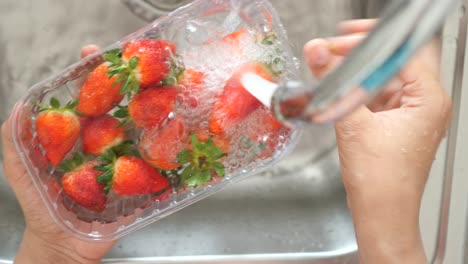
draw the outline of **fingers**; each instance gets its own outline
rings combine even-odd
[[[367,35],[365,34],[352,34],[354,35],[349,35],[345,36],[335,37],[328,39],[330,52],[338,56],[346,56],[356,47],[364,40]]]
[[[344,56],[348,55],[352,50],[362,42],[366,35],[350,35],[348,36],[336,37],[328,39],[315,39],[308,42],[304,47],[304,54],[309,67],[316,78],[320,79],[333,70],[342,62]]]
[[[377,19],[361,19],[359,20],[350,20],[341,22],[338,26],[338,29],[341,34],[349,34],[362,33],[366,33],[370,31],[374,28],[378,21]]]
[[[315,39],[308,42],[304,47],[304,54],[308,65],[310,69],[316,78],[320,79],[330,72],[341,62],[341,58],[333,55],[330,51],[329,46],[329,42],[324,39]]]
[[[335,37],[328,39],[315,39],[308,42],[304,47],[304,52],[307,63],[316,78],[320,79],[337,67],[341,63],[343,59],[342,57],[347,55],[357,46],[361,43],[366,36],[368,31],[369,31],[376,25],[377,21],[376,19],[365,19],[361,20],[351,20],[342,22],[338,27],[340,32],[346,36]]]
[[[80,58],[83,58],[94,53],[99,51],[101,49],[96,45],[91,44],[83,47],[82,48],[80,52]],[[76,83],[77,87],[82,87],[85,81],[87,76],[85,75],[79,78]]]
[[[90,45],[85,46],[81,49],[80,58],[83,58],[98,51],[99,51],[100,48],[97,46],[92,44]]]
[[[2,126],[1,130],[3,147],[3,157],[4,173],[7,180],[10,184],[15,192],[24,188],[29,188],[31,184],[31,180],[27,177],[26,172],[13,144],[11,133],[11,121],[9,118]]]

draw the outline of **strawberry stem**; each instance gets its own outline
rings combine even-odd
[[[97,179],[98,182],[106,185],[104,189],[105,194],[108,194],[112,187],[113,182],[114,168],[116,162],[119,157],[126,156],[132,156],[141,157],[138,151],[134,149],[135,145],[133,141],[126,141],[121,144],[113,148],[104,154],[98,157],[98,160],[102,163],[99,165],[94,167],[95,170],[103,172]]]
[[[278,39],[277,35],[275,34],[277,33],[271,32],[269,33],[262,39],[261,43],[264,45],[271,45],[275,44],[275,43]]]
[[[61,107],[61,104],[59,100],[54,97],[51,97],[50,100],[49,105],[38,103],[37,105],[39,108],[39,112],[48,111],[52,111],[52,110],[64,112],[68,111],[80,115],[80,113],[75,109],[78,104],[78,100],[71,101],[67,103],[64,107]]]
[[[209,182],[214,174],[224,178],[225,172],[225,168],[223,163],[218,161],[227,155],[218,147],[214,143],[214,142],[211,136],[206,142],[200,142],[195,134],[193,132],[190,138],[192,148],[181,151],[177,156],[177,162],[183,164],[188,164],[183,170],[181,174],[181,181],[189,186],[197,186]]]
[[[162,86],[171,86],[177,83],[177,82],[185,71],[185,68],[180,57],[178,55],[174,55],[174,59],[171,63],[171,68],[169,72],[162,82]]]
[[[127,95],[130,100],[132,95],[138,93],[139,89],[140,89],[139,82],[136,77],[135,72],[139,62],[139,58],[135,56],[131,58],[127,63],[122,58],[122,49],[115,49],[105,53],[104,57],[105,61],[110,62],[108,73],[110,79],[115,76],[119,76],[113,84],[123,84],[120,88],[120,95]]]

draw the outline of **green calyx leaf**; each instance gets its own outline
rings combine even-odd
[[[49,105],[39,103],[36,105],[40,108],[39,109],[40,112],[45,111],[49,111],[54,110],[63,112],[67,111],[72,112],[76,114],[80,114],[76,109],[77,106],[79,101],[77,100],[71,101],[67,103],[64,107],[62,107],[60,101],[54,97],[51,97],[50,100]]]
[[[129,62],[129,66],[131,70],[137,69],[135,68],[138,66],[139,58],[137,57],[132,57]]]
[[[103,171],[103,175],[102,173],[97,179],[98,182],[102,184],[105,184],[104,191],[107,195],[112,187],[112,180],[114,172],[113,165],[112,163],[112,168],[109,164],[108,166],[110,167],[104,168],[98,168],[98,166],[97,166],[93,169]]]
[[[108,193],[112,187],[112,180],[114,173],[114,165],[117,159],[117,155],[113,150],[109,150],[108,152],[98,157],[98,159],[101,163],[101,164],[94,167],[94,169],[98,171],[103,172],[97,179],[97,183],[98,182],[102,184],[105,184],[104,190],[105,194],[109,194]]]
[[[52,108],[59,109],[60,107],[60,103],[56,98],[52,97],[50,100],[50,105]]]
[[[120,94],[125,95],[130,99],[132,95],[138,93],[139,89],[140,89],[139,82],[136,77],[134,72],[138,65],[139,61],[139,57],[133,57],[127,62],[122,61],[122,50],[116,49],[105,53],[104,57],[105,61],[110,63],[108,72],[109,78],[116,76],[118,77],[114,83],[114,85],[121,84],[120,90]]]
[[[128,107],[129,106],[122,106],[118,105],[117,108],[118,108],[117,111],[115,111],[113,115],[115,116],[113,117],[122,118],[127,118],[129,116]]]
[[[190,138],[192,147],[192,149],[187,149],[180,152],[177,156],[177,162],[183,164],[188,164],[183,170],[181,174],[181,181],[189,186],[197,186],[209,182],[214,174],[220,177],[224,177],[225,173],[225,169],[224,164],[219,160],[227,155],[220,148],[215,145],[212,137],[205,142],[200,142],[195,134],[192,134]]]
[[[191,162],[192,158],[192,151],[188,149],[181,151],[177,156],[177,162],[183,164]]]
[[[127,140],[120,144],[120,145],[113,147],[111,151],[118,157],[125,156],[130,156],[141,157],[140,153],[135,149],[135,144],[133,141],[129,140]]]
[[[132,156],[141,157],[139,152],[134,148],[135,146],[134,142],[129,140],[124,142],[117,146],[112,148],[104,154],[98,157],[101,164],[94,167],[95,170],[103,172],[96,180],[100,183],[105,184],[104,192],[107,194],[111,189],[112,187],[115,163],[119,157],[126,156]]]
[[[276,76],[278,76],[284,73],[286,68],[286,61],[278,55],[279,56],[272,56],[267,64],[268,67],[271,72]]]
[[[175,85],[183,74],[185,70],[185,66],[183,64],[181,59],[176,55],[175,54],[174,59],[171,63],[171,67],[169,72],[162,82],[163,87],[164,86],[170,86]]]
[[[276,33],[272,32],[268,33],[262,40],[261,43],[264,45],[270,45],[270,46],[274,44],[276,43],[274,42],[276,42],[278,38]]]
[[[105,61],[107,61],[113,64],[120,64],[122,55],[122,50],[120,49],[114,49],[105,53],[104,56]]]
[[[66,173],[72,171],[82,165],[85,161],[85,160],[82,155],[78,152],[76,152],[73,157],[67,160],[63,161],[62,162],[58,167],[58,170]]]
[[[129,106],[121,106],[119,105],[118,104],[117,109],[113,114],[113,116],[117,118],[122,119],[118,127],[118,128],[123,127],[127,125],[132,122],[132,120],[129,114],[128,107]]]

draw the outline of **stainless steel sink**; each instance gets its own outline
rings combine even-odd
[[[357,249],[351,220],[347,207],[345,194],[340,177],[332,127],[314,127],[307,129],[297,149],[277,166],[264,174],[255,176],[235,184],[210,197],[122,239],[107,256],[105,261],[111,263],[242,263],[357,263]],[[5,58],[0,64],[0,100],[0,120],[5,119],[14,102],[26,91],[27,87],[76,60],[79,47],[88,43],[107,44],[135,30],[145,23],[118,2],[110,0],[102,0],[87,6],[71,0],[31,0],[23,1],[5,0],[0,3],[0,57]],[[314,37],[334,35],[336,23],[344,19],[365,17],[369,7],[378,10],[385,1],[345,0],[312,1],[300,0],[284,1],[272,0],[282,17],[297,55],[301,55],[303,43]],[[24,222],[20,209],[4,178],[0,176],[0,257],[0,263],[11,263],[21,238]],[[12,28],[11,23],[21,23],[25,25]],[[310,74],[304,69],[304,78],[310,78]]]

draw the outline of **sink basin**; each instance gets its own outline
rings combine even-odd
[[[357,263],[357,248],[352,224],[346,202],[346,196],[340,177],[333,128],[329,126],[307,128],[295,151],[275,167],[264,173],[234,184],[214,195],[121,239],[106,257],[105,262],[112,263],[336,263]],[[7,58],[0,63],[0,121],[5,119],[13,104],[30,86],[75,61],[77,52],[82,45],[90,43],[106,45],[146,24],[118,1],[102,0],[90,6],[84,6],[75,1],[33,0],[22,1],[6,0],[0,2],[0,56]],[[299,0],[285,1],[271,0],[282,18],[298,57],[302,54],[302,45],[310,38],[334,35],[336,23],[344,19],[365,17],[369,8],[379,10],[385,1],[344,0],[311,1]],[[0,263],[11,263],[21,239],[24,223],[20,209],[0,170]],[[8,27],[6,21],[16,21],[25,25],[13,29]],[[27,66],[12,61],[25,61],[29,58]],[[311,78],[304,66],[304,78]]]

